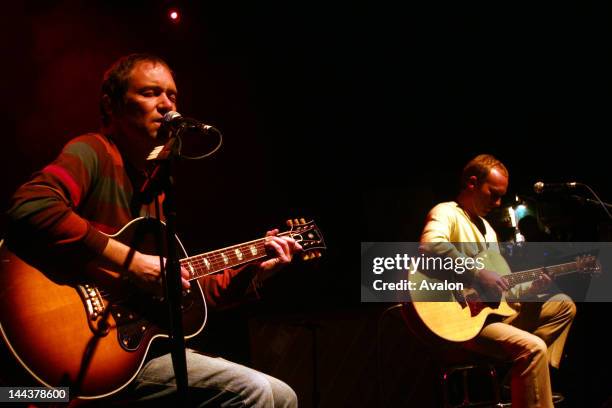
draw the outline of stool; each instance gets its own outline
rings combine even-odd
[[[413,309],[406,305],[395,305],[387,310],[399,309],[405,324],[413,335],[427,351],[439,369],[440,406],[447,408],[486,407],[510,407],[509,403],[503,404],[501,398],[501,388],[494,360],[486,356],[469,351],[455,343],[449,342],[437,337],[426,328],[417,315],[413,314]]]
[[[477,361],[467,363],[442,366],[440,376],[443,399],[443,408],[450,408],[487,407],[506,407],[511,405],[501,403],[500,386],[495,367],[491,362]],[[474,393],[470,392],[470,380],[475,380],[470,378],[470,374],[475,372],[482,373],[486,373],[490,387],[487,397],[477,401],[473,399]],[[452,380],[458,376],[461,377],[455,383],[460,382],[460,387],[459,396],[460,402],[456,403],[451,387],[453,386]]]

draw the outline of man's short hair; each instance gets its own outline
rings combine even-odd
[[[480,154],[468,162],[466,166],[464,167],[461,178],[461,188],[465,189],[471,176],[475,176],[478,184],[483,182],[493,168],[497,168],[505,177],[509,177],[508,171],[502,162],[493,156],[488,154]]]
[[[141,62],[151,62],[155,64],[163,64],[170,72],[174,78],[174,74],[165,61],[161,58],[152,54],[140,53],[135,53],[120,58],[111,65],[104,75],[101,87],[100,100],[100,111],[103,125],[109,125],[110,119],[104,100],[105,94],[110,99],[110,107],[113,112],[123,107],[124,103],[124,98],[127,91],[131,72],[136,65]]]

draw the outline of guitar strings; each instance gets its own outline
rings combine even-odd
[[[235,266],[268,256],[265,251],[265,238],[261,238],[249,242],[232,246],[207,253],[185,258],[180,260],[181,265],[189,269],[193,268],[194,272],[190,270],[192,276],[191,280],[213,274],[229,267]],[[311,227],[300,231],[288,231],[280,233],[276,236],[298,235],[315,228]],[[255,253],[260,255],[253,255],[251,252],[255,246]],[[235,253],[236,250],[240,251],[241,256]]]

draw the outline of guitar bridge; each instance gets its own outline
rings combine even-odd
[[[107,334],[109,330],[108,325],[103,317],[106,310],[102,296],[96,286],[88,284],[84,284],[82,285],[77,285],[78,292],[84,304],[87,317],[87,320],[91,330],[98,335],[103,335]]]

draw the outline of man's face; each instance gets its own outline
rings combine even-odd
[[[136,64],[132,70],[124,100],[124,105],[119,111],[113,114],[113,121],[117,129],[121,133],[120,137],[125,137],[130,143],[141,143],[151,145],[158,136],[158,132],[161,125],[164,114],[169,111],[176,110],[177,89],[170,70],[163,64],[147,61],[143,61]]]
[[[475,185],[474,196],[474,210],[479,216],[484,217],[492,210],[500,206],[501,204],[501,199],[506,193],[508,186],[508,178],[497,168],[492,168],[486,179],[482,183]]]

